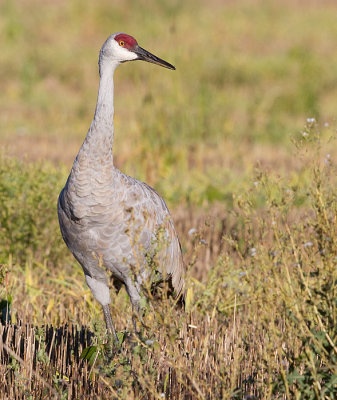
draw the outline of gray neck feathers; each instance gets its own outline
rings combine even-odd
[[[100,56],[100,78],[97,102],[94,118],[92,122],[84,142],[81,147],[74,164],[73,169],[81,170],[86,169],[93,169],[97,173],[102,168],[113,167],[113,157],[112,153],[113,137],[113,119],[114,109],[113,104],[114,94],[113,73],[118,64],[113,64],[105,65]]]

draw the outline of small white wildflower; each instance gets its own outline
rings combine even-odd
[[[324,125],[324,127],[327,127],[325,128],[329,127],[329,123],[327,122],[325,122]]]
[[[241,271],[239,274],[240,277],[245,276],[247,273],[245,271]]]
[[[149,346],[153,345],[154,341],[155,340],[151,340],[149,339],[145,341],[145,344]]]
[[[332,165],[331,164],[331,155],[329,154],[327,154],[325,160],[324,158],[324,163],[328,166]]]
[[[304,247],[312,247],[313,245],[313,243],[309,241],[310,242],[306,242],[304,245]]]
[[[255,249],[254,247],[250,249],[250,253],[253,258],[256,254],[256,247]]]
[[[276,225],[276,221],[272,221],[271,225],[272,224],[274,227]]]
[[[304,131],[302,134],[303,138],[304,137],[308,136],[308,133]]]
[[[289,194],[291,193],[291,190],[290,189],[286,189],[286,193]]]
[[[255,186],[258,186],[259,184],[258,180],[257,182],[256,180],[254,183]]]
[[[165,397],[165,393],[162,392],[160,395],[161,398],[164,398]]]
[[[331,161],[329,159],[325,158],[324,161],[324,162],[326,166],[330,166],[331,165]]]
[[[307,123],[311,124],[315,123],[315,118],[307,118]]]
[[[196,228],[192,228],[188,231],[188,235],[190,236],[197,232],[197,229]]]
[[[207,241],[203,239],[201,239],[200,241],[200,245],[201,244],[207,245]]]

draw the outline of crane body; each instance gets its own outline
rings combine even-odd
[[[117,286],[124,285],[135,310],[139,312],[139,303],[143,286],[153,280],[168,280],[173,288],[177,296],[183,292],[185,272],[180,245],[169,211],[164,201],[155,190],[146,184],[124,174],[114,166],[112,149],[113,143],[113,112],[114,88],[113,77],[115,68],[122,62],[140,59],[174,69],[172,65],[141,48],[133,37],[122,33],[117,33],[110,36],[103,45],[99,58],[100,80],[95,114],[86,137],[74,162],[66,184],[60,194],[58,202],[58,212],[60,227],[63,239],[83,269],[87,283],[97,301],[102,305],[108,332],[118,341],[113,324],[109,306],[110,302],[109,282],[107,278],[107,272],[111,275]],[[158,240],[164,242],[158,245]],[[155,264],[150,262],[155,259]]]

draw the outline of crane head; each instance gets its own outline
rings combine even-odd
[[[109,37],[103,45],[100,52],[100,59],[99,63],[103,62],[107,58],[114,62],[121,63],[128,61],[137,60],[141,60],[156,64],[167,68],[175,70],[174,66],[139,46],[135,38],[127,34],[118,32],[109,36]]]

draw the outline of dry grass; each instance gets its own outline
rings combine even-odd
[[[219,320],[215,312],[209,316],[190,316],[185,324],[177,331],[177,340],[172,344],[165,334],[158,333],[155,338],[160,345],[155,349],[141,343],[142,357],[135,353],[137,342],[126,343],[116,356],[115,367],[112,375],[97,368],[89,380],[91,368],[87,361],[80,360],[79,355],[88,344],[93,342],[93,334],[83,328],[79,332],[76,328],[67,326],[57,329],[48,326],[37,335],[37,329],[30,325],[1,327],[1,372],[2,398],[17,399],[26,394],[38,398],[50,398],[57,392],[56,398],[77,398],[81,397],[107,399],[118,398],[155,399],[161,398],[161,392],[169,399],[225,398],[236,391],[242,395],[257,395],[261,389],[261,382],[267,378],[260,363],[265,339],[256,334],[256,327],[252,324],[246,344],[242,342],[242,325],[247,323],[242,315],[237,315],[235,321],[231,318]]]
[[[126,338],[122,346],[108,357],[104,343],[105,333],[101,313],[85,285],[80,268],[72,263],[61,268],[27,260],[24,270],[18,265],[7,264],[7,291],[13,295],[12,318],[15,325],[2,326],[1,363],[4,398],[49,398],[57,392],[57,398],[186,399],[271,399],[312,398],[333,399],[335,395],[336,363],[336,260],[336,208],[335,193],[331,189],[336,167],[332,162],[324,166],[316,163],[310,167],[317,147],[309,142],[301,144],[313,179],[306,191],[308,197],[306,207],[297,208],[296,192],[304,188],[289,187],[289,181],[260,171],[257,183],[250,192],[235,197],[233,212],[224,216],[222,207],[211,209],[207,218],[193,209],[176,212],[176,223],[179,234],[184,239],[185,259],[188,264],[186,311],[176,308],[170,298],[159,303],[149,300],[145,321],[147,328],[141,328],[142,341],[132,334],[129,302],[124,289],[117,295],[112,291],[112,312],[117,328]],[[78,357],[89,342],[101,351],[93,364]],[[265,198],[265,207],[259,210],[255,207],[257,192]],[[32,321],[41,326],[41,322],[53,324],[45,328],[33,328]],[[65,325],[75,322],[77,327]]]

